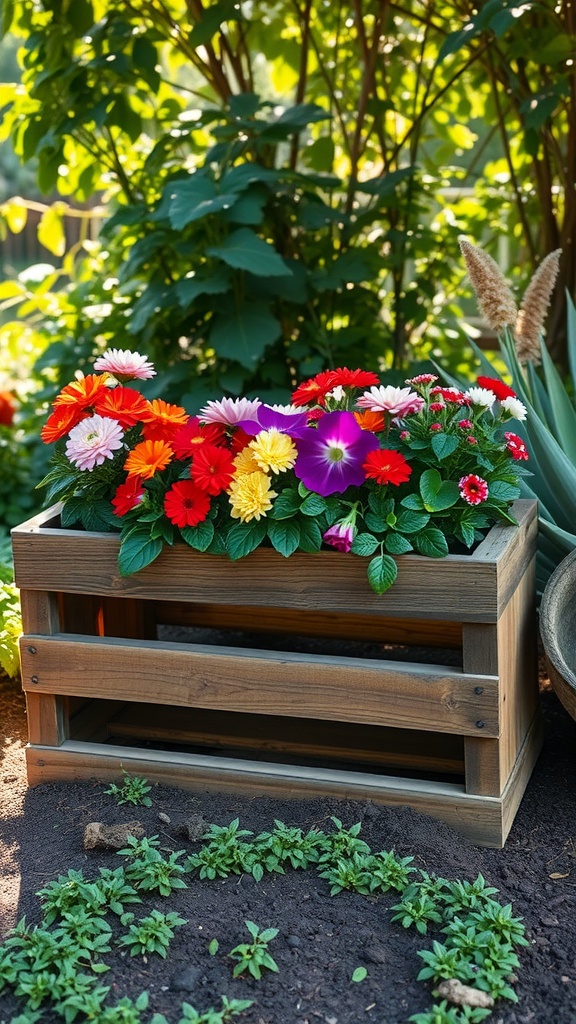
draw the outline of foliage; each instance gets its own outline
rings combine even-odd
[[[368,583],[378,595],[387,591],[397,577],[396,556],[410,551],[442,558],[455,543],[470,549],[493,522],[515,523],[507,510],[518,495],[519,461],[528,457],[525,447],[505,426],[526,414],[520,402],[493,390],[498,381],[464,391],[432,386],[439,378],[429,373],[406,380],[407,388],[379,384],[379,376],[362,370],[324,371],[298,387],[292,394],[293,405],[276,407],[245,399],[209,402],[196,418],[163,400],[145,401],[138,391],[122,382],[151,376],[154,370],[142,355],[112,349],[95,362],[103,371],[64,386],[41,434],[46,442],[56,441],[52,468],[42,482],[47,488],[47,501],[62,501],[61,521],[64,527],[79,523],[88,530],[120,531],[119,568],[123,576],[139,571],[158,557],[164,546],[183,541],[198,551],[241,559],[265,542],[286,558],[296,551],[317,552],[325,544],[369,558]]]
[[[433,938],[431,947],[418,952],[423,963],[419,979],[434,982],[446,977],[460,977],[495,998],[517,999],[510,983],[518,968],[517,947],[528,945],[522,920],[513,916],[511,904],[504,906],[493,899],[497,892],[480,874],[474,881],[443,879],[411,867],[411,857],[400,858],[392,851],[374,852],[360,836],[360,822],[346,828],[338,818],[332,818],[333,828],[328,833],[314,828],[309,833],[275,820],[273,830],[256,835],[240,827],[239,818],[226,825],[211,824],[206,831],[204,850],[220,851],[225,873],[203,877],[218,877],[237,872],[237,861],[228,854],[241,845],[246,872],[259,862],[262,874],[290,865],[295,869],[315,865],[319,876],[330,879],[329,870],[347,863],[358,869],[379,866],[382,877],[366,889],[375,897],[396,886],[402,902],[391,908],[411,917],[405,924],[436,926],[442,940]],[[38,927],[20,921],[0,947],[0,991],[7,986],[26,1003],[22,1023],[37,1020],[37,1010],[50,1004],[67,1024],[73,1024],[79,1015],[108,1024],[144,1024],[141,1016],[150,1003],[146,991],[135,1000],[124,996],[114,1005],[105,1004],[109,989],[98,984],[98,976],[109,968],[101,957],[111,950],[113,930],[104,917],[111,910],[129,930],[115,942],[135,955],[155,952],[165,957],[175,928],[186,923],[175,912],[163,913],[155,908],[137,923],[124,905],[140,901],[139,893],[147,891],[147,860],[159,852],[159,838],[132,839],[120,855],[129,858],[133,869],[132,886],[126,868],[100,869],[99,879],[85,879],[81,871],[70,870],[38,891],[43,907],[43,921]],[[252,942],[238,944],[229,955],[236,962],[233,973],[260,979],[264,970],[279,971],[267,947],[278,934],[275,928],[261,930],[253,921],[245,920]],[[444,1001],[410,1019],[416,1024],[479,1024],[491,1011],[472,1007],[452,1008]],[[249,1000],[229,1000],[223,995],[221,1009],[198,1010],[184,1002],[179,1024],[226,1024],[252,1004]],[[352,972],[351,983],[359,983],[367,977],[367,969],[360,965]],[[215,957],[221,944],[213,937],[207,951]],[[155,1013],[148,1024],[169,1024],[163,1015]],[[412,914],[410,907],[426,908],[426,914]],[[191,859],[185,870],[198,871]]]
[[[139,806],[152,806],[152,800],[147,794],[152,790],[146,779],[138,776],[132,776],[123,769],[124,781],[121,787],[113,782],[105,792],[113,796],[119,805],[127,803]]]
[[[185,868],[179,861],[185,851],[174,851],[169,854],[168,858],[164,858],[158,847],[157,837],[139,839],[128,837],[126,846],[118,853],[127,858],[128,862],[125,870],[127,879],[134,884],[137,890],[147,892],[156,891],[163,896],[169,896],[173,890],[187,887],[181,876],[185,873]]]
[[[17,676],[19,669],[19,658],[18,639],[22,631],[22,626],[20,610],[19,593],[14,585],[14,581],[10,543],[8,537],[4,540],[0,534],[0,671],[9,676]]]
[[[237,961],[233,971],[233,976],[237,977],[247,971],[255,980],[260,980],[264,969],[274,972],[278,972],[279,968],[268,949],[268,945],[278,934],[278,929],[270,928],[262,930],[252,921],[246,919],[245,924],[252,938],[252,943],[242,943],[233,948],[229,954],[231,958]]]

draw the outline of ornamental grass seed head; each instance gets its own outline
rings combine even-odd
[[[521,303],[514,327],[515,346],[519,362],[524,365],[530,362],[538,366],[541,361],[540,345],[543,328],[551,297],[558,274],[561,249],[557,249],[545,257],[531,279]]]
[[[500,334],[505,327],[514,325],[517,317],[517,306],[512,292],[496,261],[481,248],[470,243],[465,236],[460,236],[458,241],[468,272],[471,284],[475,292],[480,310],[490,328]]]

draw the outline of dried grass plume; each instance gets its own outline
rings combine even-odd
[[[562,250],[558,249],[552,252],[545,257],[531,279],[521,303],[514,329],[516,352],[520,363],[524,365],[529,362],[538,365],[541,361],[541,334],[551,297],[558,274],[560,257]]]
[[[499,334],[507,326],[512,326],[516,323],[518,312],[515,300],[510,288],[496,261],[485,251],[469,242],[465,236],[460,236],[458,240],[466,265],[471,283],[476,295],[480,310],[489,327]]]

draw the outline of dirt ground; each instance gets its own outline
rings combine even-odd
[[[159,834],[166,850],[197,849],[183,834],[183,825],[195,814],[222,825],[239,815],[242,826],[256,832],[272,828],[274,818],[297,826],[329,829],[332,814],[348,825],[362,821],[362,836],[375,851],[394,848],[398,856],[414,855],[416,866],[445,877],[474,879],[480,871],[499,891],[499,899],[524,918],[530,945],[520,951],[516,1005],[501,1000],[490,1019],[493,1024],[569,1024],[576,1020],[576,726],[549,689],[542,696],[546,728],[546,743],[503,851],[475,848],[444,826],[406,808],[385,808],[372,803],[331,800],[283,801],[267,798],[242,799],[154,787],[152,808],[120,808],[99,783],[47,784],[27,790],[23,748],[26,738],[24,703],[17,684],[0,681],[0,935],[4,935],[24,914],[31,923],[41,919],[37,889],[69,868],[82,869],[86,878],[97,875],[99,866],[119,866],[117,854],[83,851],[83,832],[88,821],[114,823],[138,817],[149,836]],[[110,1002],[148,990],[151,1004],[142,1019],[147,1022],[155,1011],[164,1013],[170,1024],[178,1024],[183,1001],[201,1010],[220,1005],[220,995],[255,1001],[239,1020],[252,1024],[401,1024],[433,1003],[430,984],[415,981],[421,962],[415,953],[431,943],[389,921],[393,895],[377,899],[346,893],[331,898],[327,882],[313,870],[266,876],[260,883],[245,875],[222,881],[202,882],[189,878],[189,887],[151,905],[177,911],[188,923],[177,930],[166,960],[150,955],[148,962],[115,952],[104,957],[113,968],[101,980],[111,987]],[[244,920],[280,930],[270,948],[281,970],[258,981],[233,977],[227,952],[247,938]],[[0,995],[0,1022],[8,1024],[23,1005],[6,993]],[[360,984],[350,982],[356,967],[366,966],[368,975]],[[216,937],[219,953],[210,957],[207,944]],[[49,1024],[62,1020],[46,1011],[41,1020]]]

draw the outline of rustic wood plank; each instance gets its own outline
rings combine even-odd
[[[74,714],[70,716],[69,725],[69,738],[78,741],[105,742],[110,737],[109,722],[111,718],[127,705],[114,700],[101,700],[97,701],[89,699],[84,702],[84,706]]]
[[[20,643],[23,688],[27,690],[26,697],[28,733],[30,742],[57,745],[61,744],[68,736],[68,716],[67,699],[53,692],[45,694],[36,689],[37,675],[37,648],[32,642],[27,644],[22,637]],[[60,619],[57,596],[52,593],[35,590],[21,591],[20,598],[23,625],[24,629],[36,633],[51,634],[60,630]],[[26,661],[26,670],[23,666],[23,657]]]
[[[22,651],[30,644],[37,648],[37,691],[157,703],[160,693],[164,704],[345,721],[475,735],[479,719],[484,722],[483,735],[498,736],[498,682],[490,676],[466,675],[448,666],[405,663],[175,643],[161,643],[60,635],[56,637],[28,637]],[[25,677],[32,656],[24,653]]]
[[[139,739],[156,743],[241,749],[256,752],[278,753],[306,758],[342,760],[375,764],[424,772],[463,775],[464,766],[462,737],[347,723],[322,722],[314,719],[294,720],[278,716],[239,714],[201,709],[180,708],[176,715],[172,707],[165,705],[124,704],[107,722],[108,735],[118,743],[122,738]],[[71,739],[89,738],[78,736],[72,727]],[[105,702],[94,701],[95,706]]]
[[[500,796],[506,782],[501,776],[499,746],[499,741],[488,739],[483,729],[477,731],[476,735],[465,737],[464,744],[466,791],[477,795]],[[485,673],[498,676],[498,626],[494,624],[467,624],[462,626],[462,647],[463,667],[466,672]]]
[[[33,746],[27,748],[28,779],[32,786],[45,781],[71,781],[93,777],[102,781],[117,779],[123,768],[131,773],[144,775],[152,782],[178,785],[184,789],[262,795],[276,794],[284,798],[298,798],[328,795],[353,799],[368,799],[387,805],[408,806],[446,822],[475,844],[499,848],[503,845],[502,828],[502,800],[495,798],[468,795],[458,785],[309,767],[296,765],[282,765],[171,752],[141,751],[119,746],[101,746],[69,741],[60,748]]]
[[[544,726],[541,714],[537,711],[528,730],[524,741],[518,754],[515,765],[510,775],[502,796],[503,809],[502,826],[502,844],[503,846],[513,824],[515,816],[523,796],[530,777],[538,759],[544,740]]]
[[[365,559],[326,550],[317,554],[297,553],[287,560],[272,550],[259,549],[240,561],[197,553],[181,544],[165,550],[153,564],[131,577],[121,577],[117,568],[118,536],[40,526],[34,519],[12,531],[17,586],[82,594],[88,585],[93,594],[200,603],[221,603],[224,595],[234,592],[237,603],[262,607],[284,607],[341,612],[353,611],[395,618],[445,619],[449,621],[498,621],[503,601],[499,596],[498,561],[504,566],[502,573],[507,590],[511,583],[505,568],[513,564],[513,557],[505,558],[506,547],[513,544],[517,529],[495,527],[496,535],[483,549],[482,543],[473,555],[450,555],[440,560],[409,554],[398,558],[399,576],[390,593],[376,596],[367,585]],[[522,512],[531,502],[517,502],[514,510]],[[474,572],[470,573],[470,558],[474,560]]]
[[[264,608],[241,605],[207,604],[181,604],[157,600],[153,605],[156,623],[193,627],[237,629],[249,632],[275,632],[296,635],[356,640],[405,645],[421,645],[444,648],[459,649],[462,643],[462,623],[433,620],[395,619],[378,616],[337,613],[311,610],[303,611],[290,608]]]

